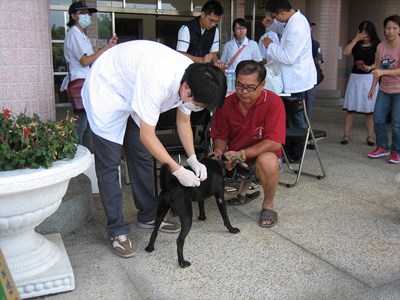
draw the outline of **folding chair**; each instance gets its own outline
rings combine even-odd
[[[176,108],[161,114],[158,121],[156,128],[157,135],[164,147],[170,155],[178,155],[178,163],[181,163],[180,155],[186,154],[185,150],[176,131],[177,128],[176,123]],[[196,154],[200,154],[207,155],[210,149],[209,135],[208,132],[211,120],[211,115],[208,109],[197,112],[191,112],[191,121],[194,137],[194,149]],[[153,159],[155,190],[155,195],[158,196],[158,190],[157,161],[154,157]]]
[[[282,152],[287,166],[290,172],[298,175],[293,183],[288,183],[280,182],[288,187],[292,187],[297,184],[302,174],[320,179],[324,178],[326,175],[320,155],[320,152],[317,143],[318,140],[324,139],[327,135],[326,131],[313,129],[307,114],[305,100],[301,99],[286,97],[282,97],[287,114],[292,113],[303,112],[307,127],[308,128],[286,128],[286,143],[294,142],[303,144],[303,148],[298,169],[293,167],[293,163],[289,162],[288,156],[283,146],[282,148]],[[303,172],[302,169],[304,164],[304,160],[307,150],[310,150],[314,149],[317,155],[322,174],[315,174]]]

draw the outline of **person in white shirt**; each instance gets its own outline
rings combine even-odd
[[[73,2],[69,8],[69,21],[67,25],[70,27],[66,35],[64,43],[64,56],[68,64],[69,75],[64,78],[62,85],[62,91],[66,89],[68,82],[81,78],[85,79],[89,71],[90,67],[99,56],[112,47],[117,44],[118,37],[114,36],[102,48],[95,52],[92,47],[89,38],[85,35],[84,31],[91,23],[91,17],[92,13],[96,13],[97,9],[87,6],[87,4],[83,2]],[[78,143],[81,144],[90,149],[90,130],[85,111],[82,110],[74,112],[78,114],[77,135],[78,133]]]
[[[197,186],[208,177],[205,166],[198,162],[194,151],[193,136],[190,120],[190,112],[200,110],[206,107],[212,109],[223,104],[227,89],[225,74],[218,68],[210,64],[193,63],[189,58],[162,44],[150,41],[138,40],[117,45],[98,58],[89,73],[82,90],[82,96],[88,119],[93,132],[95,164],[100,194],[107,218],[106,230],[111,239],[114,251],[118,255],[125,257],[133,256],[135,251],[127,235],[130,229],[130,224],[124,221],[122,209],[122,192],[119,182],[118,168],[120,164],[121,146],[123,146],[135,203],[138,210],[137,225],[142,228],[154,228],[158,200],[154,197],[153,156],[160,162],[169,164],[173,175],[185,186]],[[188,162],[194,172],[188,170],[179,165],[168,153],[157,137],[155,130],[160,113],[177,107],[177,118],[178,134],[188,156]],[[180,230],[179,224],[163,222],[161,231],[176,232]]]
[[[246,35],[247,33],[246,21],[242,18],[238,18],[233,21],[232,28],[234,34],[234,38],[226,43],[221,56],[221,60],[224,64],[227,70],[235,71],[236,67],[238,63],[244,60],[253,60],[257,62],[261,62],[262,58],[256,42],[248,39]],[[231,61],[233,57],[235,57],[236,53],[239,53],[233,61]]]
[[[300,99],[306,99],[307,95],[307,91],[314,87],[317,82],[317,75],[312,53],[312,41],[309,23],[305,16],[298,10],[294,10],[288,0],[268,0],[266,3],[266,12],[274,19],[282,23],[286,23],[285,25],[280,44],[274,43],[269,37],[263,40],[264,45],[268,48],[267,53],[272,59],[278,61],[280,64],[284,86],[284,92],[292,94],[290,96]],[[306,128],[303,112],[298,113],[287,116],[289,126]],[[291,155],[294,161],[298,160],[302,147],[296,146],[291,150]]]
[[[215,0],[209,0],[202,7],[200,15],[194,19],[188,22],[179,29],[176,50],[188,57],[197,63],[211,63],[223,69],[223,65],[219,59],[217,54],[219,51],[219,31],[217,26],[223,13],[223,8],[220,2]]]

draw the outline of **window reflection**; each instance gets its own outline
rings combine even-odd
[[[165,10],[187,11],[190,11],[190,5],[191,1],[189,0],[179,0],[173,1],[169,0],[166,0],[162,1],[162,9]]]
[[[72,2],[72,0],[50,0],[50,4],[61,5],[67,5],[69,6]]]
[[[52,40],[64,40],[66,31],[66,24],[67,20],[65,19],[65,15],[64,11],[51,11],[50,17],[51,19],[51,36]]]
[[[66,62],[65,60],[63,50],[64,52],[64,43],[53,43],[52,45],[53,65],[53,71],[56,72],[67,72],[66,66]]]
[[[123,7],[123,1],[121,0],[108,1],[104,0],[97,0],[97,7],[108,7],[119,8]]]
[[[140,1],[130,0],[126,0],[126,6],[127,8],[144,9],[150,9],[155,10],[157,7],[157,0],[150,0],[146,1],[142,0]]]
[[[60,88],[63,80],[66,75],[55,75],[54,78],[54,87],[55,99],[55,103],[58,104],[64,103],[65,104],[69,104],[69,102],[66,91],[62,92],[60,92]]]
[[[100,48],[105,44],[106,44],[113,34],[112,29],[112,17],[111,13],[103,13],[100,12],[96,13],[98,29],[98,44]]]

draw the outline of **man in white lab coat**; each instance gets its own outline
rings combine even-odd
[[[290,93],[292,97],[296,97],[300,99],[306,99],[306,92],[312,88],[317,82],[317,75],[312,53],[312,41],[309,23],[305,16],[298,10],[294,10],[288,0],[268,0],[266,3],[266,12],[274,19],[282,23],[286,23],[284,29],[280,43],[273,43],[272,39],[268,38],[263,40],[264,46],[268,48],[267,53],[272,59],[280,63],[285,93]],[[306,127],[303,112],[286,116],[290,126],[295,127]],[[298,150],[302,147],[294,147],[290,153],[295,161],[300,155]]]
[[[122,209],[122,192],[119,182],[118,168],[120,164],[121,146],[123,144],[135,204],[138,210],[137,223],[140,228],[154,228],[157,206],[157,201],[154,195],[153,163],[152,156],[162,163],[169,164],[173,173],[184,186],[197,186],[208,177],[205,166],[198,162],[194,151],[192,131],[190,121],[190,112],[222,105],[226,92],[226,81],[224,73],[216,67],[209,64],[197,64],[185,56],[159,43],[141,40],[124,43],[114,47],[99,57],[93,65],[82,89],[82,96],[89,123],[93,132],[95,163],[100,194],[107,219],[106,231],[109,235],[115,254],[124,257],[131,257],[136,253],[127,235],[130,230],[130,224],[124,221]],[[188,162],[194,172],[188,170],[179,165],[169,154],[156,136],[155,129],[160,113],[177,107],[177,123],[179,136],[188,156]],[[180,225],[164,221],[160,229],[167,232],[179,232]]]

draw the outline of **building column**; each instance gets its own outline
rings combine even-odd
[[[342,14],[342,1],[332,0],[319,0],[317,6],[314,0],[307,0],[306,6],[307,8],[307,15],[311,20],[317,24],[313,31],[313,37],[320,42],[320,46],[323,53],[324,63],[322,67],[325,77],[324,81],[318,86],[318,98],[337,98],[341,97],[341,90],[338,83],[345,74],[339,74],[339,70],[344,68],[341,64],[345,64],[342,59],[339,47],[340,43],[341,29],[343,28],[343,24],[348,18]]]
[[[54,86],[51,41],[50,16],[50,6],[48,0],[1,0],[0,6],[0,109],[7,108],[17,114],[23,112],[29,115],[36,113],[45,121],[55,119]]]

